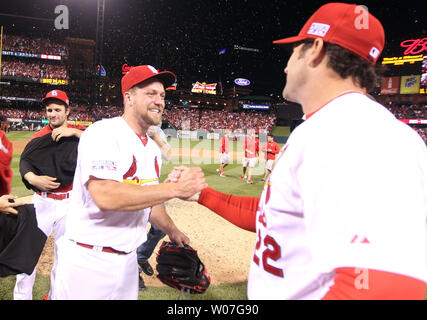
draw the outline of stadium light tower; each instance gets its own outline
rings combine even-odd
[[[96,0],[98,1],[97,6],[97,17],[96,38],[95,60],[95,66],[101,65],[103,61],[103,46],[104,38],[103,40],[104,28],[104,22],[105,4],[105,0]]]
[[[95,64],[93,70],[97,70],[97,67],[102,65],[103,61],[103,45],[104,41],[103,37],[104,31],[104,22],[105,4],[105,0],[97,0],[97,17],[96,36],[95,59]],[[96,84],[94,88],[95,103],[98,104],[100,101],[102,81],[101,80],[100,74],[96,74]]]

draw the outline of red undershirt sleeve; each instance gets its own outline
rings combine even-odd
[[[253,197],[236,196],[222,193],[208,187],[203,190],[202,191],[199,198],[198,203],[206,207],[233,224],[248,231],[256,232],[256,213],[259,202],[259,198]]]
[[[366,269],[358,268],[347,267],[335,269],[336,275],[334,280],[334,284],[322,299],[325,300],[425,300],[426,296],[426,283],[417,279],[399,274],[371,269]]]

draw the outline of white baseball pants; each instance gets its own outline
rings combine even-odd
[[[91,249],[80,246],[75,242],[63,237],[58,244],[58,261],[52,299],[55,300],[138,300],[138,270],[136,250],[128,254],[119,254],[106,252],[102,252],[99,247]]]
[[[57,255],[57,242],[63,235],[65,231],[65,227],[66,215],[68,207],[69,199],[59,200],[43,197],[37,194],[34,194],[33,199],[33,203],[35,208],[38,227],[49,237],[53,232],[55,241],[54,248],[54,261],[51,273],[51,287],[52,289],[52,284],[55,280],[55,274]],[[36,270],[35,268],[31,275],[23,274],[18,274],[16,277],[16,283],[14,289],[14,300],[32,300],[33,287],[35,282],[36,274]],[[50,297],[51,292],[49,292]]]

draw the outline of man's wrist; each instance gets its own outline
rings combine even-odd
[[[177,198],[179,196],[179,192],[178,192],[176,183],[170,182],[172,183],[167,183],[163,184],[165,185],[167,189],[166,192],[168,199],[169,200],[175,198]]]
[[[28,181],[31,185],[33,180],[34,179],[35,175],[33,172],[28,172],[24,175],[24,179]]]
[[[160,148],[163,144],[165,144],[164,142],[156,132],[151,138],[159,145]]]

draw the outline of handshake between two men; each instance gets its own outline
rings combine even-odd
[[[175,187],[174,189],[175,191],[174,197],[178,198],[182,200],[193,201],[198,201],[199,196],[201,191],[208,186],[205,179],[203,171],[200,167],[191,167],[179,166],[172,169],[164,183],[169,183]]]

